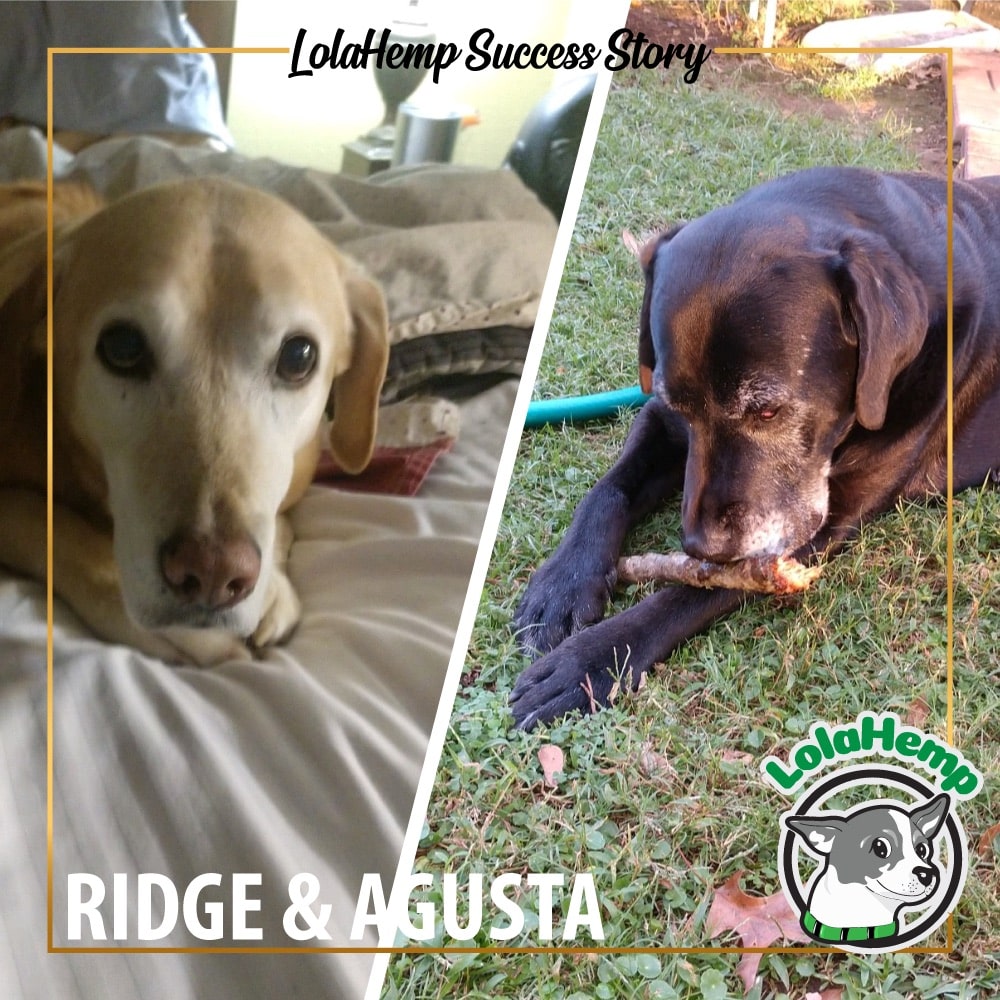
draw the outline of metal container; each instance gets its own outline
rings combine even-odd
[[[462,126],[465,116],[461,110],[424,107],[406,101],[401,105],[396,120],[396,129],[392,160],[392,165],[415,164],[433,162],[450,162],[458,134]]]

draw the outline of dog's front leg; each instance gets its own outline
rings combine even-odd
[[[687,432],[680,420],[658,401],[653,399],[638,413],[619,459],[580,502],[569,529],[555,552],[533,575],[513,619],[523,649],[536,654],[549,652],[574,633],[601,619],[615,581],[617,560],[630,527],[682,486],[687,448]]]
[[[612,701],[616,690],[636,690],[642,676],[680,644],[755,596],[728,589],[706,590],[683,586],[668,586],[652,594],[628,610],[579,632],[526,668],[517,679],[510,700],[517,727],[526,730],[575,710],[586,713],[608,705]]]
[[[283,515],[278,515],[276,524],[274,550],[274,561],[261,620],[252,636],[252,644],[257,648],[280,642],[288,637],[300,620],[301,614],[301,603],[286,573],[286,567],[293,537],[290,521]]]
[[[105,641],[125,645],[168,662],[205,666],[233,659],[246,660],[251,655],[245,643],[237,636],[222,630],[175,628],[154,631],[140,627],[129,618],[123,602],[118,571],[113,554],[111,537],[75,513],[57,504],[53,510],[53,568],[55,593],[66,602],[92,632]],[[29,490],[1,489],[0,494],[0,560],[11,569],[41,581],[47,578],[46,502],[43,495]]]

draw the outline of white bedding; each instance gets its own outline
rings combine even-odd
[[[259,873],[261,910],[248,917],[264,936],[243,946],[296,947],[282,928],[290,877],[303,871],[315,875],[332,913],[327,928],[332,940],[304,942],[309,946],[347,946],[363,872],[380,872],[387,894],[398,857],[517,386],[509,380],[460,403],[461,435],[453,451],[441,457],[417,498],[347,493],[314,485],[292,515],[296,535],[289,571],[305,606],[303,620],[287,647],[269,650],[259,662],[205,670],[172,668],[128,649],[107,646],[90,637],[65,606],[56,601],[54,637],[54,924],[56,945],[67,945],[66,890],[68,873],[91,873],[104,879],[109,898],[100,911],[112,936],[112,874],[127,873],[131,901],[138,872],[167,874],[180,892],[197,875],[220,872],[224,891],[205,898],[227,899],[232,873]],[[160,1000],[363,996],[371,955],[46,955],[46,631],[43,587],[0,571],[0,996],[10,1000]],[[212,946],[191,936],[180,928],[152,947]],[[137,946],[134,902],[126,942]],[[540,216],[534,233],[555,234]]]
[[[264,944],[294,946],[282,930],[288,879],[301,871],[316,875],[333,910],[328,946],[346,946],[363,872],[380,872],[388,893],[467,585],[513,398],[514,383],[505,383],[462,404],[466,433],[453,452],[440,459],[420,497],[400,499],[313,488],[292,514],[296,532],[289,571],[304,601],[304,621],[286,648],[270,650],[259,663],[206,670],[172,668],[128,650],[92,640],[58,602],[55,617],[54,714],[54,829],[55,913],[65,913],[65,873],[88,871],[111,881],[112,872],[166,873],[180,889],[198,873],[262,873],[262,912],[250,921],[264,928]],[[0,584],[0,979],[4,998],[140,998],[353,997],[364,993],[371,956],[45,955],[46,914],[45,817],[46,701],[44,592],[42,586],[1,573]],[[182,932],[157,943],[175,946],[205,945]]]

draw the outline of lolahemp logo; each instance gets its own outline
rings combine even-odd
[[[876,953],[895,951],[925,939],[947,919],[959,900],[967,872],[967,840],[956,810],[958,800],[973,797],[982,786],[982,776],[959,752],[938,738],[902,724],[894,713],[864,713],[852,724],[834,727],[822,722],[812,725],[809,738],[794,746],[787,766],[773,756],[761,764],[765,779],[784,793],[802,791],[792,808],[782,814],[778,850],[781,885],[805,932],[816,942],[855,952]],[[811,773],[822,768],[830,772],[810,780]],[[935,780],[913,772],[918,769],[928,772]],[[892,757],[893,762],[864,759]]]

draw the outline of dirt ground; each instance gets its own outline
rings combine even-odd
[[[931,65],[880,85],[862,97],[839,101],[824,97],[809,87],[794,86],[796,71],[792,64],[782,65],[783,59],[760,56],[726,56],[709,60],[699,82],[711,86],[713,81],[730,83],[737,77],[741,90],[755,92],[790,116],[816,114],[839,117],[869,131],[883,122],[890,111],[898,122],[910,124],[911,130],[905,140],[915,154],[922,169],[943,176],[952,168],[954,152],[947,128],[947,102],[940,67]],[[632,5],[627,24],[634,31],[642,31],[649,41],[662,45],[689,41],[706,42],[714,48],[746,44],[732,39],[735,25],[722,18],[709,17],[695,4],[654,2]]]

